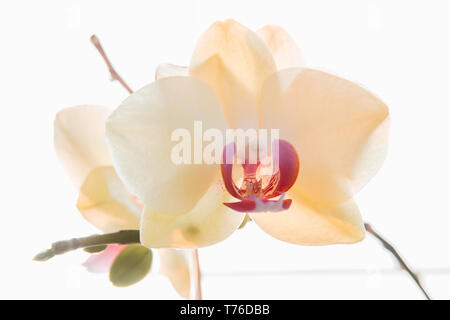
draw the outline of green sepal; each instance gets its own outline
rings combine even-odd
[[[152,260],[152,251],[149,249],[139,244],[132,244],[123,249],[114,261],[111,267],[109,277],[111,282],[118,287],[126,287],[134,284],[140,281],[147,275],[151,268]]]
[[[98,253],[104,251],[107,247],[107,245],[96,245],[98,246],[93,246],[84,248],[84,252],[85,251],[89,253]]]

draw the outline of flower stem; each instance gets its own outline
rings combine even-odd
[[[92,35],[90,39],[93,44],[96,48],[104,60],[109,70],[111,77],[111,81],[117,80],[130,94],[134,92],[133,91],[116,71],[112,65],[105,52],[99,40],[96,35]]]
[[[421,283],[421,282],[417,274],[411,270],[411,269],[400,255],[393,245],[389,243],[389,242],[373,229],[371,225],[369,223],[365,223],[365,227],[367,231],[380,241],[383,246],[389,251],[390,251],[395,258],[403,269],[406,270],[411,277],[415,282],[422,292],[426,298],[426,299],[431,300],[431,298]]]
[[[202,300],[201,278],[201,273],[200,269],[199,260],[198,249],[193,250],[193,261],[194,273],[195,291],[195,295],[194,299],[197,300]]]
[[[57,255],[61,255],[70,251],[72,251],[80,248],[84,248],[102,245],[115,244],[129,244],[140,243],[140,235],[139,230],[123,230],[118,232],[106,234],[98,235],[94,235],[86,237],[79,238],[75,238],[68,240],[59,241],[52,244],[50,249],[44,251],[36,255],[33,260],[38,261],[46,261]]]

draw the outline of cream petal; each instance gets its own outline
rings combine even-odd
[[[85,219],[93,225],[97,227],[105,233],[128,229],[133,229],[138,230],[140,223],[140,215],[142,211],[142,207],[133,200],[133,196],[127,191],[117,175],[113,167],[110,166],[106,167],[99,167],[95,169],[90,173],[80,189],[80,194],[77,203],[77,207]]]
[[[168,278],[179,295],[189,300],[191,287],[190,280],[190,276],[189,259],[186,252],[184,250],[170,249],[159,249],[158,251],[160,258],[160,272]]]
[[[217,165],[174,163],[172,155],[172,149],[181,142],[172,141],[172,135],[180,130],[189,135],[191,143],[195,145],[194,121],[201,121],[203,132],[211,127],[225,132],[226,125],[222,109],[212,89],[202,81],[189,77],[167,77],[146,86],[128,97],[112,114],[107,120],[106,133],[115,167],[120,177],[130,191],[134,194],[146,205],[163,214],[177,215],[189,212],[206,192],[213,181],[219,169]],[[196,160],[194,151],[192,155],[192,163]],[[200,163],[202,155],[200,151]]]
[[[358,208],[354,201],[350,200],[340,204],[327,206],[315,203],[309,200],[297,190],[291,190],[286,196],[287,199],[292,199],[293,201],[291,206],[288,210],[279,212],[259,213],[250,214],[251,219],[268,234],[280,240],[294,244],[301,245],[323,245],[353,243],[363,240],[365,236],[365,231],[363,222]]]
[[[179,216],[172,216],[161,214],[147,207],[145,208],[141,222],[141,243],[150,248],[170,248],[193,249],[214,244],[223,240],[232,234],[241,224],[246,214],[236,212],[226,207],[223,203],[232,200],[231,196],[224,191],[218,177],[216,182],[210,187],[207,193],[190,212]]]
[[[258,111],[260,91],[264,81],[276,68],[271,54],[267,47],[257,34],[233,20],[228,20],[224,22],[216,22],[205,32],[199,41],[192,57],[190,68],[190,75],[206,81],[214,89],[222,104],[229,126],[233,128],[258,128]]]
[[[99,166],[106,166],[112,164],[107,147],[104,135],[105,130],[104,126],[109,110],[105,107],[93,105],[82,105],[64,109],[58,112],[54,121],[54,143],[56,152],[60,160],[77,188],[81,187],[82,183],[90,172],[95,168]]]
[[[301,52],[297,44],[287,32],[282,28],[278,26],[271,25],[267,25],[260,29],[256,32],[265,43],[271,52],[275,61],[278,70],[283,69],[295,67],[300,67],[304,65],[304,60],[302,56]]]
[[[168,64],[166,63],[164,64],[160,64],[157,68],[155,74],[155,78],[156,80],[168,77],[179,76],[188,76],[189,74],[189,68],[185,66],[180,66],[172,64]]]
[[[339,77],[312,69],[286,69],[269,78],[263,88],[261,114],[263,128],[280,128],[280,136],[294,145],[300,157],[300,173],[296,183],[302,193],[315,201],[332,204],[348,200],[368,182],[379,169],[386,155],[388,130],[388,107],[370,92],[355,84]]]

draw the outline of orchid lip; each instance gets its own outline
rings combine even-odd
[[[225,146],[223,154],[223,163],[221,166],[221,172],[226,190],[234,197],[242,201],[231,203],[223,203],[228,207],[238,212],[254,213],[259,212],[277,212],[289,209],[292,203],[291,199],[285,199],[285,194],[294,184],[298,176],[300,165],[299,158],[293,146],[288,142],[284,140],[275,140],[272,144],[272,162],[273,170],[271,175],[262,176],[257,173],[262,163],[258,160],[256,164],[243,163],[242,166],[244,172],[241,187],[237,186],[232,177],[234,163],[227,162],[226,159],[234,159],[236,148],[235,144],[231,143]],[[276,200],[270,200],[277,197],[280,198]]]
[[[253,196],[248,199],[245,199],[239,202],[229,203],[224,203],[224,205],[236,211],[246,213],[253,213],[274,212],[278,212],[283,211],[289,209],[292,203],[292,199],[284,200],[285,194],[284,192],[278,200],[259,199],[261,198]]]

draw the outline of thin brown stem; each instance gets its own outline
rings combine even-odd
[[[112,65],[105,52],[99,40],[96,35],[92,35],[90,39],[93,44],[96,48],[104,60],[109,70],[111,77],[112,81],[116,80],[131,94],[133,91],[116,71]]]
[[[195,300],[202,300],[201,278],[201,273],[200,269],[199,260],[198,249],[193,250],[193,260],[194,272],[195,292]]]
[[[140,243],[140,235],[139,230],[123,230],[118,232],[98,235],[94,235],[86,237],[79,238],[75,238],[68,240],[59,241],[52,244],[50,249],[44,251],[35,256],[33,260],[38,261],[46,261],[55,256],[63,254],[77,249],[84,248],[92,247],[101,245],[116,244],[129,244]]]
[[[367,231],[380,241],[385,248],[393,255],[403,269],[406,270],[411,277],[413,279],[424,295],[428,300],[432,300],[430,296],[422,285],[418,275],[414,272],[412,270],[406,263],[395,248],[389,242],[373,229],[373,228],[369,223],[365,223],[365,227]]]

